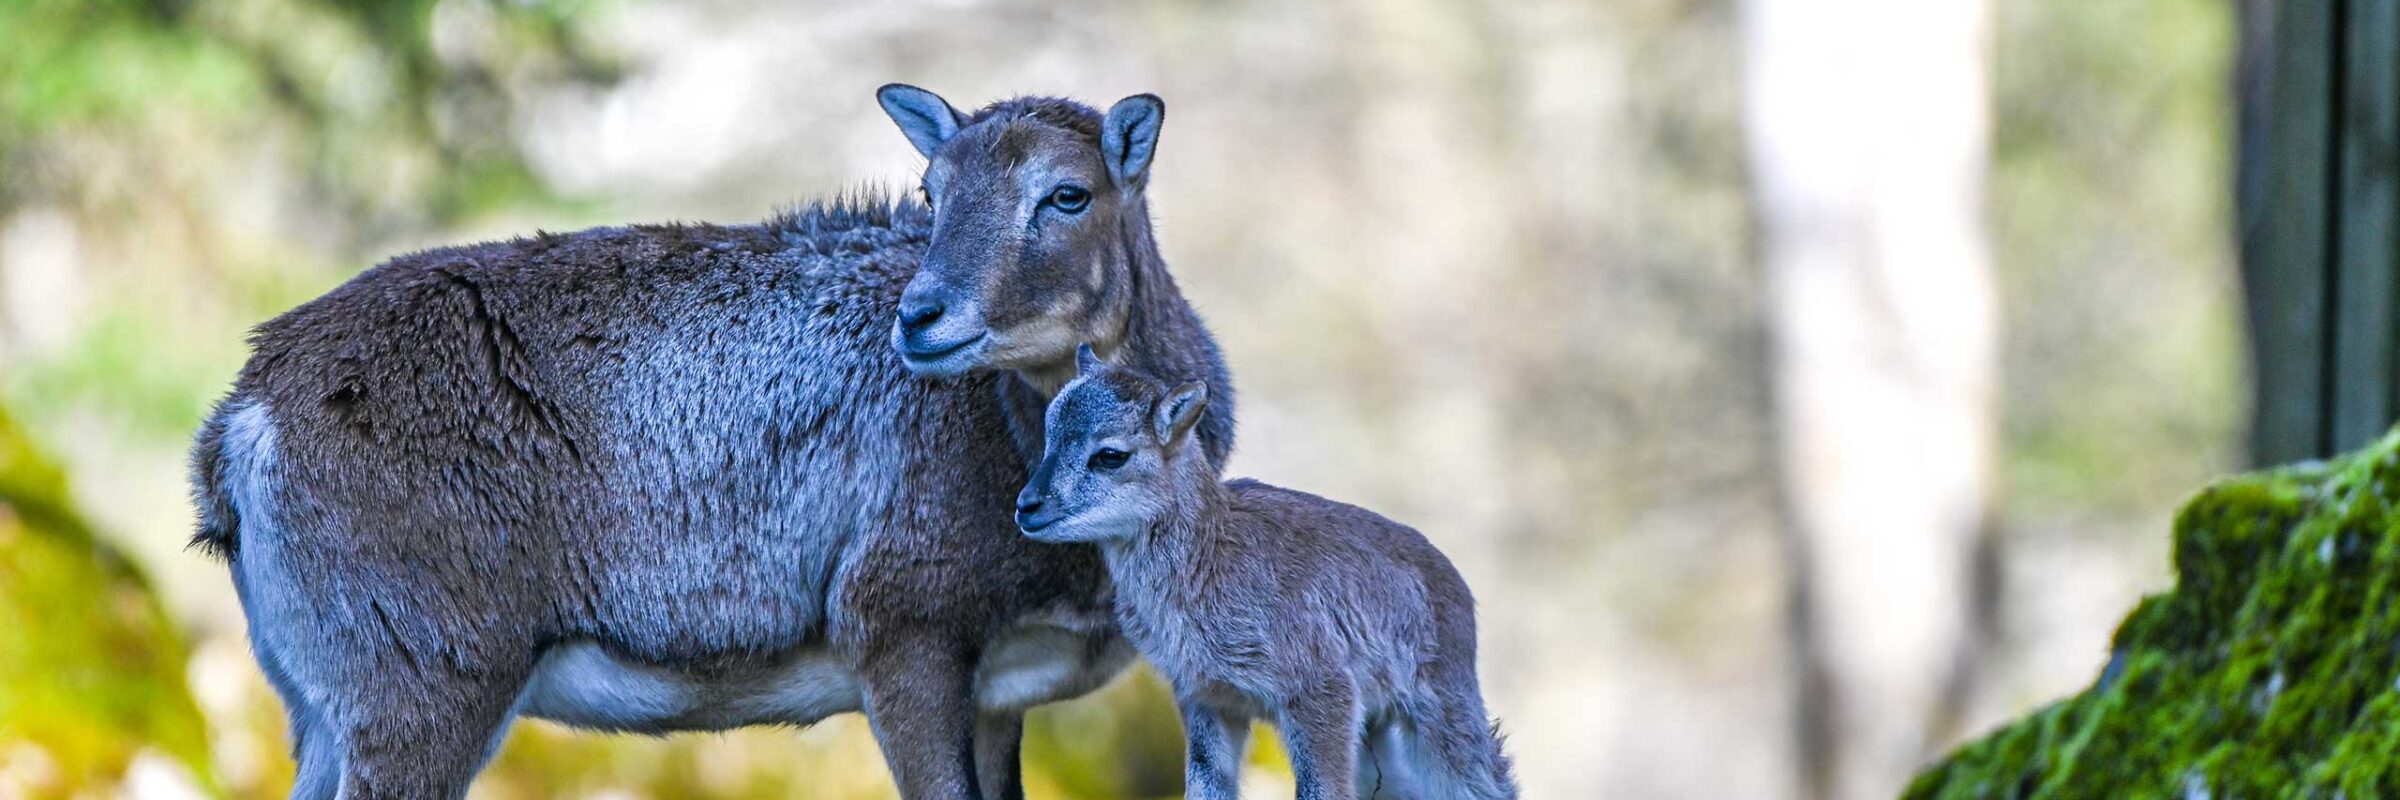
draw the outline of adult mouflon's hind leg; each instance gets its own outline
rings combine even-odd
[[[261,541],[240,555],[245,604],[261,664],[284,697],[293,720],[301,769],[293,798],[444,800],[463,796],[513,712],[533,665],[532,649],[511,633],[482,630],[455,615],[408,603],[408,597],[344,592],[357,586],[314,583],[306,570],[286,569],[319,554],[294,552],[279,542]]]
[[[289,797],[293,800],[335,800],[340,786],[341,751],[338,739],[321,710],[302,690],[285,667],[275,648],[254,635],[253,650],[262,671],[276,691],[286,709],[293,756],[298,765]]]
[[[488,757],[501,730],[508,724],[530,667],[517,663],[497,668],[476,668],[418,657],[385,659],[381,670],[361,674],[352,697],[359,701],[336,713],[342,748],[342,800],[380,799],[439,800],[462,797]]]
[[[340,786],[342,755],[339,739],[320,709],[298,689],[272,650],[262,645],[253,648],[262,669],[276,689],[286,708],[293,755],[298,764],[293,785],[289,794],[290,800],[336,800]]]

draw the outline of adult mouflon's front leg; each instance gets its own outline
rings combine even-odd
[[[1219,711],[1187,697],[1178,701],[1187,741],[1186,796],[1188,800],[1236,800],[1239,795],[1239,777],[1249,737],[1249,719],[1245,715]]]
[[[974,734],[974,745],[978,787],[985,800],[1023,800],[1021,750],[1024,712],[1011,711],[985,711],[980,714]]]
[[[1348,675],[1330,673],[1286,699],[1279,711],[1279,723],[1292,759],[1299,800],[1356,800],[1356,764],[1362,724],[1361,705]]]
[[[972,658],[963,644],[929,637],[888,637],[872,642],[860,662],[866,685],[866,712],[901,795],[909,800],[980,800],[984,796],[977,790],[975,732],[977,720],[972,691]]]

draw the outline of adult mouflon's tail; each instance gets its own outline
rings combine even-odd
[[[236,402],[231,396],[214,408],[196,435],[190,458],[190,474],[192,498],[197,511],[197,526],[189,545],[221,558],[230,558],[237,546],[238,516],[224,481],[225,459],[223,439]]]

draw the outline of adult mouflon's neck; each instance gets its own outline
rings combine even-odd
[[[1208,404],[1195,430],[1212,467],[1220,471],[1232,449],[1234,433],[1234,393],[1231,378],[1215,342],[1199,316],[1180,291],[1158,249],[1150,227],[1145,200],[1128,214],[1119,238],[1129,269],[1129,297],[1121,331],[1114,342],[1095,342],[1095,350],[1108,362],[1148,372],[1170,386],[1197,379],[1208,383]],[[1075,373],[1071,354],[1052,367],[1007,373],[998,383],[1013,437],[1028,466],[1039,461],[1043,446],[1043,417],[1049,401]]]

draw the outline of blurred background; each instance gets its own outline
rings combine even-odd
[[[759,221],[780,206],[857,187],[910,187],[923,164],[872,101],[879,83],[916,82],[967,108],[1019,93],[1065,94],[1099,105],[1146,90],[1169,104],[1151,201],[1166,257],[1228,351],[1245,403],[1234,472],[1355,501],[1417,526],[1450,554],[1481,598],[1483,682],[1531,798],[1887,797],[1933,752],[2091,681],[2122,613],[2169,580],[2167,524],[2184,495],[2242,463],[2248,390],[2233,228],[2237,6],[2218,0],[1394,0],[1111,3],[425,0],[5,0],[0,28],[0,797],[277,797],[291,779],[279,705],[254,668],[224,568],[183,546],[191,526],[182,463],[191,432],[244,360],[244,330],[396,253],[442,244],[631,221]],[[600,736],[522,721],[475,797],[889,797],[893,792],[862,719],[850,715],[811,728],[658,739]],[[1137,672],[1093,697],[1040,712],[1027,751],[1037,797],[1175,796],[1181,789],[1179,732],[1156,681]],[[1254,759],[1254,796],[1290,791],[1271,746]]]

